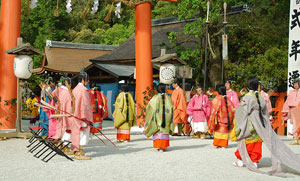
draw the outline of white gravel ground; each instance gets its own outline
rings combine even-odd
[[[104,146],[96,137],[92,137],[88,146],[85,147],[85,153],[93,158],[89,161],[70,161],[60,156],[54,157],[49,163],[45,163],[38,159],[33,157],[26,147],[28,140],[20,139],[11,139],[0,141],[0,180],[81,180],[157,180],[259,180],[282,180],[284,178],[273,177],[252,172],[245,168],[233,167],[232,162],[236,161],[234,154],[236,147],[236,143],[230,143],[228,149],[217,149],[212,146],[212,139],[201,140],[188,137],[170,137],[170,146],[166,152],[162,153],[157,152],[152,146],[152,139],[146,139],[144,135],[136,133],[132,133],[130,142],[117,144],[120,149],[118,152],[107,140],[108,146]],[[270,155],[267,148],[263,147],[263,157],[259,164],[259,168],[266,171],[270,169],[271,164]],[[111,121],[105,121],[103,131],[112,141],[116,142],[116,132],[113,128]],[[300,146],[289,146],[295,153],[300,156]],[[285,180],[300,180],[300,175],[288,174],[292,178],[286,178]],[[282,136],[282,140],[287,144],[292,140]]]

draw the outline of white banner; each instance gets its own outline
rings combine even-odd
[[[300,0],[291,0],[290,3],[290,9],[289,30],[289,34],[288,63],[288,92],[293,89],[293,80],[296,78],[300,78]],[[288,120],[287,130],[291,130],[292,126]]]
[[[291,0],[290,3],[290,11],[289,32],[289,41],[288,70],[288,91],[292,89],[292,83],[293,79],[298,78],[300,77],[300,0]]]
[[[227,34],[223,34],[222,37],[222,41],[223,49],[222,50],[223,60],[226,61],[228,60],[228,38]]]

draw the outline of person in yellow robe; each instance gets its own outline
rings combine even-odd
[[[169,148],[169,134],[173,134],[172,133],[174,129],[174,125],[172,121],[173,107],[171,98],[166,94],[165,93],[165,86],[164,84],[160,84],[157,89],[158,93],[151,99],[147,106],[146,110],[145,136],[146,135],[148,139],[149,137],[153,136],[153,147],[157,149],[160,153],[161,152],[165,151],[168,146]]]
[[[171,97],[173,104],[174,111],[173,114],[173,118],[175,125],[174,135],[181,135],[182,133],[182,125],[184,124],[186,117],[186,100],[185,98],[183,89],[179,87],[180,81],[177,79],[176,78],[172,84],[172,88],[173,86],[174,90],[171,96]]]
[[[33,124],[34,125],[38,119],[39,116],[38,107],[34,104],[39,102],[38,101],[38,100],[32,92],[30,96],[26,101],[26,104],[27,110],[30,114],[30,124]]]
[[[128,91],[128,86],[124,84],[121,88],[122,92],[118,95],[115,104],[115,109],[113,114],[114,120],[114,126],[117,130],[117,141],[120,142],[128,142],[130,139],[130,130],[132,126],[136,124],[135,109],[135,104],[134,100],[132,96]]]

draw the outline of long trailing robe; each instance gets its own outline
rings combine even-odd
[[[121,16],[121,2],[118,2],[116,5],[115,16],[116,14],[117,18],[119,18],[120,20]]]
[[[263,127],[259,116],[259,106],[256,99],[255,95],[249,95],[249,92],[248,95],[245,95],[236,112],[236,122],[241,132],[237,135],[238,145],[238,149],[241,155],[243,161],[247,168],[253,171],[260,173],[278,176],[283,177],[287,177],[283,172],[281,165],[284,165],[291,169],[300,173],[300,158],[286,146],[276,134],[273,130],[268,118],[268,114],[265,100],[260,96],[259,99],[262,109],[262,114],[264,119],[265,127]],[[245,139],[251,135],[251,130],[249,125],[249,119],[252,123],[254,128],[261,138],[266,147],[268,148],[271,153],[272,166],[272,170],[268,172],[261,171],[256,168],[248,154],[246,147]]]
[[[30,8],[32,9],[38,6],[37,5],[38,0],[32,0],[31,3]]]
[[[98,10],[99,2],[99,0],[94,0],[94,3],[92,9],[91,14],[95,14]]]
[[[67,9],[66,12],[69,13],[72,11],[72,7],[71,0],[67,0],[66,3],[67,3],[66,8]]]

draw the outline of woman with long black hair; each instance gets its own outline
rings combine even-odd
[[[229,134],[233,124],[232,123],[234,116],[234,106],[230,99],[226,96],[226,90],[225,86],[221,86],[218,90],[219,95],[216,96],[213,100],[211,104],[211,111],[210,116],[208,122],[208,129],[211,134],[212,132],[214,136],[214,140],[213,145],[217,147],[218,148],[224,148],[228,146],[228,144]]]
[[[238,149],[235,154],[239,161],[233,163],[236,166],[241,166],[246,165],[250,170],[261,173],[279,176],[284,176],[281,167],[281,163],[288,167],[300,173],[300,158],[291,151],[280,139],[275,133],[272,128],[270,124],[266,103],[264,99],[258,91],[259,79],[254,77],[253,78],[249,78],[247,84],[249,91],[243,98],[243,99],[235,113],[236,117],[234,124],[234,128],[231,133],[231,137],[232,141],[238,141]],[[269,172],[264,172],[257,169],[257,164],[261,158],[261,145],[262,141],[271,153],[272,157],[272,170]]]
[[[159,151],[160,152],[162,152],[166,150],[166,149],[169,145],[169,134],[172,134],[174,130],[174,123],[172,122],[173,116],[173,107],[171,97],[166,94],[165,93],[165,85],[161,83],[158,87],[158,94],[155,95],[150,101],[147,106],[146,111],[145,136],[150,137],[153,135],[153,147]]]

